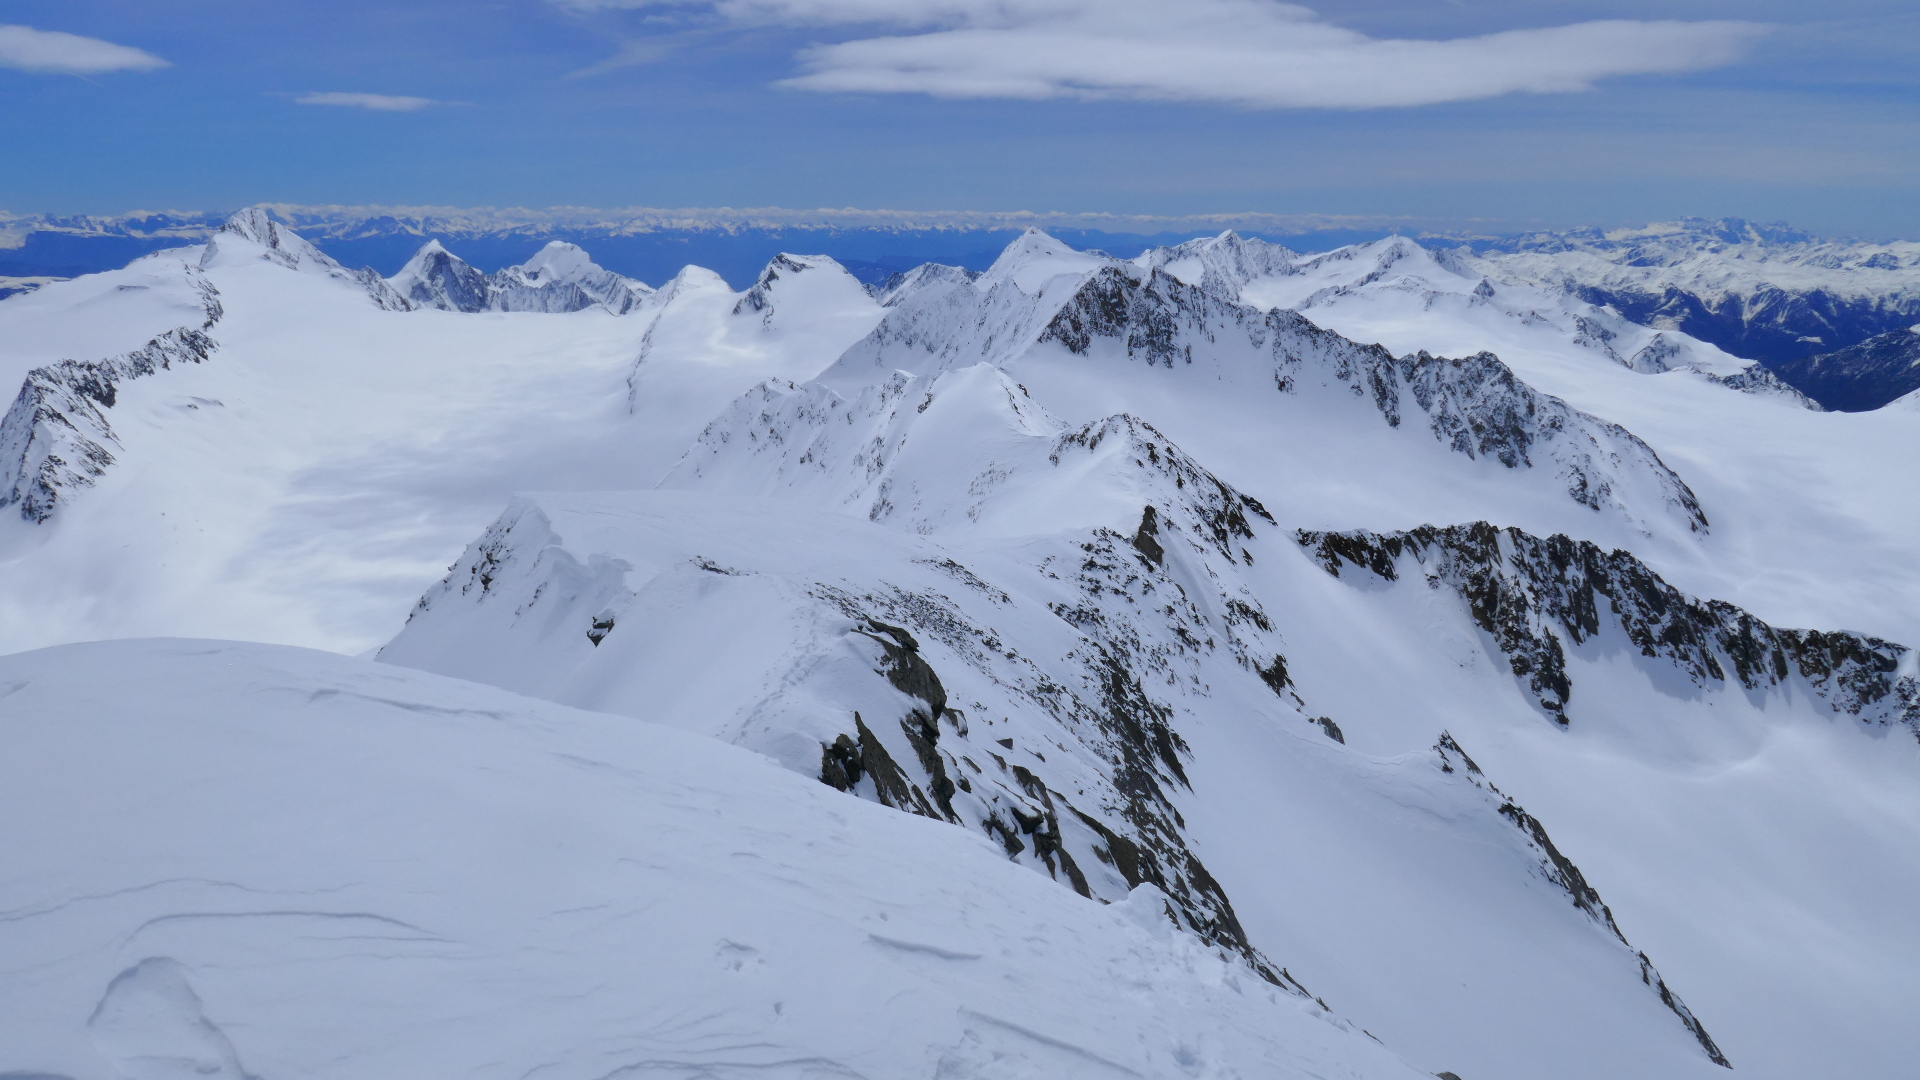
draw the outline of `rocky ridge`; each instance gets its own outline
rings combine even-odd
[[[188,265],[182,269],[200,299],[206,316],[200,325],[178,327],[154,338],[138,350],[96,362],[67,360],[31,371],[0,424],[0,492],[0,508],[15,506],[23,519],[37,524],[46,522],[76,491],[93,485],[115,461],[112,450],[120,445],[106,412],[117,403],[120,385],[179,365],[204,363],[218,347],[208,333],[224,314],[216,287],[197,269]]]
[[[598,306],[614,314],[629,313],[654,292],[649,286],[598,267],[581,247],[554,240],[525,262],[487,275],[447,250],[438,240],[429,240],[386,284],[404,299],[409,309],[434,309],[463,312],[500,311],[565,313]]]
[[[1506,819],[1536,855],[1539,875],[1564,891],[1575,907],[1614,937],[1623,948],[1633,948],[1615,921],[1613,914],[1579,868],[1556,847],[1541,822],[1493,784],[1450,733],[1443,732],[1432,750],[1442,772],[1463,777],[1466,782],[1486,793],[1499,814]],[[1730,1069],[1734,1067],[1690,1009],[1668,985],[1644,951],[1634,950],[1642,981],[1680,1021],[1713,1063]]]
[[[1621,632],[1641,656],[1671,664],[1697,685],[1734,683],[1747,690],[1776,694],[1796,685],[1838,713],[1872,724],[1904,723],[1920,738],[1920,679],[1909,647],[1853,632],[1779,629],[1724,601],[1694,599],[1671,587],[1634,555],[1557,535],[1545,538],[1483,523],[1391,533],[1299,531],[1297,542],[1334,577],[1350,567],[1390,582],[1418,575],[1433,589],[1451,589],[1461,597],[1474,624],[1488,634],[1547,715],[1566,726],[1575,689],[1567,673],[1567,651],[1611,630]]]
[[[1695,532],[1709,524],[1695,494],[1635,435],[1528,386],[1491,352],[1451,360],[1423,352],[1397,358],[1378,345],[1364,346],[1319,327],[1297,312],[1278,309],[1262,312],[1154,269],[1138,279],[1116,266],[1094,275],[1044,328],[1039,341],[1058,343],[1077,355],[1103,350],[1151,365],[1191,364],[1198,353],[1223,351],[1229,339],[1237,351],[1260,357],[1279,393],[1298,394],[1317,383],[1371,402],[1387,426],[1398,429],[1406,418],[1423,415],[1434,438],[1469,459],[1490,458],[1509,469],[1552,467],[1572,500],[1591,509],[1631,513],[1616,496],[1631,485],[1649,487],[1661,513],[1674,516]]]

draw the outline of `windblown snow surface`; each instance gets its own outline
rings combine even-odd
[[[491,276],[432,243],[395,279],[344,268],[256,209],[202,244],[0,301],[0,374],[21,384],[0,439],[0,801],[14,827],[0,875],[0,1077],[152,1080],[426,1075],[709,1078],[1342,1077],[1907,1077],[1919,1052],[1920,932],[1902,906],[1920,887],[1920,525],[1920,409],[1831,414],[1717,346],[1400,238],[1310,257],[1229,234],[1121,261],[1027,233],[985,274],[929,265],[870,291],[826,257],[782,255],[744,292],[692,266],[657,289],[606,273],[566,244]]]

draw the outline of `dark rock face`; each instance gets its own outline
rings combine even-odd
[[[1633,322],[1679,330],[1741,357],[1755,359],[1776,369],[1839,345],[1850,346],[1876,336],[1904,329],[1920,319],[1920,297],[1845,297],[1823,289],[1797,293],[1768,285],[1750,295],[1731,294],[1721,297],[1703,297],[1670,285],[1658,293],[1580,285],[1571,291],[1582,300],[1599,306],[1612,306]]]
[[[197,327],[178,327],[151,340],[139,350],[95,362],[67,360],[30,371],[0,427],[0,508],[16,506],[24,520],[43,523],[78,489],[92,486],[116,460],[109,448],[120,446],[106,412],[116,405],[121,384],[181,365],[206,362],[218,346],[207,333],[224,314],[216,288],[195,270],[187,271],[201,299],[206,319]]]
[[[813,592],[856,621],[852,633],[879,646],[875,671],[912,701],[895,736],[863,712],[862,727],[822,748],[822,781],[902,809],[958,822],[995,838],[1011,858],[1035,864],[1079,893],[1112,902],[1136,885],[1150,882],[1168,895],[1175,922],[1243,960],[1272,983],[1304,995],[1298,983],[1251,944],[1224,890],[1190,848],[1174,795],[1189,785],[1186,744],[1175,729],[1175,708],[1154,693],[1204,655],[1224,648],[1250,673],[1260,662],[1285,667],[1269,646],[1241,641],[1239,632],[1271,633],[1271,621],[1250,597],[1225,606],[1232,619],[1216,630],[1172,574],[1175,562],[1208,559],[1244,560],[1255,520],[1271,520],[1264,508],[1207,474],[1147,424],[1122,415],[1061,437],[1053,449],[1056,466],[1077,455],[1111,453],[1116,443],[1153,478],[1149,486],[1166,497],[1142,509],[1140,526],[1130,534],[1100,527],[1046,561],[1044,575],[1067,584],[1070,598],[1051,604],[1053,613],[1083,634],[1060,666],[1039,667],[939,593],[853,593],[819,584]],[[954,680],[936,673],[921,646],[931,638],[965,665],[968,685],[992,684],[1028,712],[1017,737],[971,738],[968,718],[950,702]],[[981,589],[964,566],[941,564],[958,583]],[[889,765],[878,759],[883,744],[894,746]],[[897,769],[903,785],[886,780]]]
[[[1574,688],[1566,672],[1565,640],[1578,644],[1602,632],[1603,623],[1620,628],[1643,656],[1667,660],[1698,684],[1735,681],[1744,689],[1765,691],[1797,678],[1836,711],[1874,723],[1905,722],[1920,736],[1920,681],[1896,674],[1908,647],[1860,634],[1774,628],[1730,603],[1694,600],[1673,588],[1630,553],[1556,535],[1544,539],[1483,522],[1446,528],[1429,526],[1392,534],[1299,532],[1296,540],[1334,576],[1350,565],[1390,581],[1398,579],[1410,560],[1432,588],[1452,588],[1466,601],[1473,622],[1489,634],[1546,713],[1564,726]]]
[[[1397,429],[1416,407],[1437,440],[1471,459],[1490,458],[1510,469],[1555,466],[1572,500],[1597,510],[1615,502],[1613,474],[1622,467],[1644,470],[1657,478],[1669,507],[1698,532],[1708,525],[1695,494],[1642,440],[1619,426],[1581,412],[1528,386],[1491,352],[1454,360],[1421,353],[1397,359],[1379,345],[1361,345],[1317,326],[1296,312],[1247,308],[1222,289],[1188,285],[1155,269],[1137,278],[1121,267],[1107,267],[1092,275],[1039,335],[1040,342],[1057,342],[1076,354],[1086,354],[1101,338],[1121,343],[1128,358],[1167,368],[1193,363],[1197,350],[1206,351],[1233,336],[1271,361],[1275,386],[1282,393],[1297,393],[1306,374],[1329,375],[1356,396],[1372,402],[1386,424]]]
[[[406,298],[417,307],[444,309],[470,313],[487,310],[489,306],[491,281],[489,276],[450,253],[437,247],[421,253],[420,279],[413,283]]]
[[[1458,776],[1496,799],[1498,813],[1509,821],[1539,858],[1540,876],[1566,892],[1574,905],[1616,938],[1623,947],[1632,949],[1608,908],[1577,866],[1556,847],[1541,822],[1491,783],[1480,768],[1449,733],[1443,732],[1433,749],[1442,772]],[[1644,984],[1655,990],[1664,1005],[1673,1012],[1714,1063],[1731,1069],[1730,1063],[1696,1017],[1664,981],[1644,952],[1635,952]]]
[[[1920,334],[1903,327],[1844,349],[1774,364],[1773,371],[1779,378],[1831,410],[1847,412],[1871,411],[1920,389]]]

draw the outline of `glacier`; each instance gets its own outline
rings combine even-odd
[[[719,1077],[1524,1077],[1905,1076],[1920,940],[1890,908],[1920,885],[1919,504],[1907,475],[1920,409],[1828,412],[1745,355],[1514,268],[1556,253],[1456,250],[1391,239],[1311,256],[1231,233],[1119,259],[1028,230],[982,272],[931,264],[870,285],[827,256],[781,254],[743,290],[695,266],[654,288],[607,271],[565,242],[491,275],[431,242],[394,278],[350,270],[258,207],[198,243],[0,300],[0,373],[23,387],[0,429],[0,732],[11,820],[32,821],[0,879],[0,1074],[60,1078],[341,1077],[453,1068],[475,1075]]]

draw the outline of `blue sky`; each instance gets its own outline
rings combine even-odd
[[[460,206],[837,207],[1198,213],[1253,211],[1399,217],[1437,228],[1633,223],[1688,214],[1783,219],[1820,232],[1920,238],[1920,10],[1910,0],[1593,2],[1570,0],[1326,0],[1307,9],[1261,0],[784,0],[661,3],[648,0],[66,0],[59,4],[0,1],[0,210],[113,213],[137,208],[219,209],[257,201]]]

